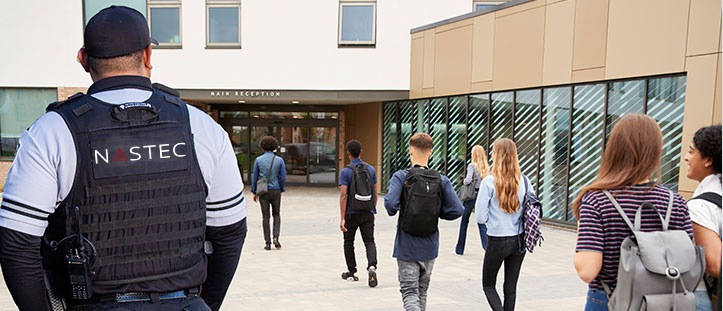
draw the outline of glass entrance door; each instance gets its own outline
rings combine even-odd
[[[338,121],[334,119],[323,119],[313,118],[309,119],[297,118],[292,119],[276,118],[250,118],[246,115],[237,118],[238,113],[229,117],[227,113],[222,113],[220,122],[229,135],[237,159],[240,172],[246,185],[251,183],[253,175],[253,166],[256,158],[264,153],[259,144],[262,137],[267,136],[273,136],[278,140],[279,146],[274,153],[283,159],[286,167],[286,181],[288,185],[312,185],[335,186],[338,181]]]
[[[287,182],[292,183],[307,183],[308,165],[309,152],[308,145],[308,128],[304,127],[279,127],[278,133],[279,147],[276,153],[283,158],[286,166]]]

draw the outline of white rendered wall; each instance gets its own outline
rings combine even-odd
[[[152,80],[178,88],[201,89],[282,89],[351,90],[405,90],[409,88],[410,29],[465,13],[472,11],[472,0],[377,0],[377,42],[375,48],[337,48],[338,15],[339,5],[337,0],[242,0],[242,49],[205,49],[205,0],[182,0],[182,49],[154,49],[152,59],[154,66]],[[82,44],[82,0],[24,0],[20,1],[0,1],[0,87],[25,87],[88,86],[92,81],[76,61],[77,50]]]

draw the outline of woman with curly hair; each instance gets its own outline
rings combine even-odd
[[[696,298],[699,310],[713,310],[713,301],[720,303],[721,249],[721,234],[723,230],[723,216],[721,212],[721,196],[722,192],[721,173],[721,125],[715,125],[699,129],[696,133],[685,157],[688,168],[687,177],[699,182],[692,199],[687,203],[691,219],[693,223],[693,228],[696,244],[704,246],[706,259],[706,283],[708,287],[708,295],[704,290],[696,291]],[[714,298],[711,302],[709,294]],[[717,310],[721,310],[719,305]]]

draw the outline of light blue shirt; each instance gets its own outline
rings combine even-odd
[[[487,232],[488,236],[503,237],[515,236],[521,234],[523,231],[521,224],[522,207],[518,208],[517,212],[513,213],[508,213],[500,209],[499,199],[495,191],[494,177],[491,174],[483,179],[480,187],[475,206],[475,211],[478,223],[487,225]],[[525,178],[521,175],[518,191],[519,200],[521,205],[524,200],[525,194]],[[532,186],[528,184],[527,191],[534,194]]]

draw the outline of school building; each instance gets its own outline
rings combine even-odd
[[[261,153],[258,142],[262,135],[275,135],[281,143],[278,152],[286,162],[289,184],[335,186],[340,168],[348,162],[343,145],[351,138],[364,143],[363,159],[376,168],[383,193],[393,171],[409,166],[406,141],[414,132],[429,132],[436,141],[431,167],[444,173],[460,187],[473,145],[480,144],[488,151],[496,138],[509,137],[517,142],[523,173],[530,177],[543,203],[547,220],[564,225],[575,224],[570,205],[580,188],[594,178],[608,133],[618,118],[629,112],[645,113],[658,120],[664,135],[661,183],[690,197],[697,184],[685,178],[684,154],[697,127],[721,122],[721,3],[717,0],[525,0],[499,1],[331,0],[288,1],[232,0],[101,0],[54,1],[31,0],[0,3],[0,38],[6,48],[0,51],[0,155],[0,175],[5,176],[22,131],[44,112],[46,104],[86,90],[92,82],[73,59],[82,42],[83,27],[96,11],[113,3],[137,8],[149,21],[152,36],[162,43],[152,50],[153,80],[177,89],[183,99],[211,114],[229,133],[245,183],[249,183],[252,160]]]

